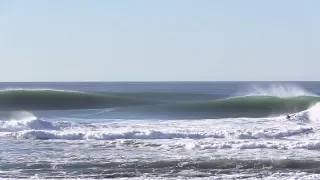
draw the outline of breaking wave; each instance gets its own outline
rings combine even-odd
[[[111,112],[107,112],[111,116],[113,112],[118,116],[120,112],[137,113],[134,115],[151,115],[157,118],[157,115],[163,115],[167,117],[190,118],[215,118],[238,117],[259,117],[274,116],[303,111],[320,101],[320,97],[297,87],[278,87],[277,86],[264,89],[256,88],[250,92],[242,96],[228,97],[223,98],[207,94],[199,94],[170,92],[162,93],[158,92],[146,93],[108,93],[100,94],[72,91],[45,89],[9,89],[0,91],[0,110],[5,111],[36,110],[60,110],[83,109],[96,109],[113,108]],[[166,99],[173,99],[171,102]]]
[[[220,138],[233,137],[239,139],[276,139],[304,134],[313,133],[313,128],[308,127],[304,128],[300,127],[299,128],[280,131],[265,130],[256,132],[252,132],[248,131],[244,132],[225,132],[207,133],[209,134],[198,132],[200,133],[176,132],[171,132],[152,130],[141,131],[135,130],[128,131],[122,132],[111,132],[105,129],[104,131],[102,130],[87,131],[83,129],[72,129],[60,131],[54,130],[26,130],[10,133],[9,136],[18,138],[29,139],[40,139],[44,140],[51,139],[76,140],[103,140],[126,139],[173,139],[177,138],[192,139],[216,138]]]
[[[26,139],[52,139],[75,140],[104,140],[127,139],[197,139],[216,138],[249,139],[274,139],[287,138],[293,136],[298,136],[315,132],[315,128],[308,126],[295,126],[286,128],[280,127],[268,127],[256,128],[244,127],[240,129],[207,129],[208,125],[212,127],[213,123],[218,127],[217,123],[213,120],[205,121],[160,121],[162,122],[142,121],[142,125],[139,125],[139,121],[129,122],[131,121],[122,121],[118,123],[89,123],[81,124],[74,121],[52,121],[40,119],[29,112],[17,112],[13,117],[17,116],[19,118],[0,121],[0,130],[1,134],[10,137]],[[316,115],[319,111],[320,105],[318,104],[309,109],[296,114],[294,117],[297,122],[302,121],[306,122],[318,120]],[[192,123],[197,124],[197,129],[194,129]],[[284,119],[284,117],[278,117]]]
[[[288,97],[283,98],[279,97],[271,96],[245,96],[241,97],[235,97],[223,99],[203,101],[178,103],[133,107],[118,109],[120,111],[131,111],[136,112],[149,113],[154,115],[161,114],[174,117],[175,116],[195,117],[210,118],[242,117],[264,117],[272,115],[280,115],[299,112],[307,109],[318,102],[320,102],[320,97],[316,96],[310,96]]]

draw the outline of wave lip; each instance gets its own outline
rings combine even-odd
[[[114,96],[106,96],[98,94],[88,93],[82,92],[61,90],[47,89],[7,89],[0,91],[0,110],[57,110],[80,109],[86,109],[107,108],[120,107],[140,105],[144,105],[148,104],[147,102],[134,99]]]

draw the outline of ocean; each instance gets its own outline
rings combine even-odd
[[[320,82],[58,82],[20,83],[0,83],[0,179],[175,179],[320,179]]]

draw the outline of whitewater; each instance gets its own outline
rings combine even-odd
[[[0,165],[0,179],[106,179],[110,178],[121,179],[262,179],[320,179],[320,173],[320,96],[320,83],[315,82],[179,82],[117,83],[0,83]],[[286,118],[288,114],[292,115],[290,119]]]

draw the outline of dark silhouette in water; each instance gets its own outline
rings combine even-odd
[[[291,118],[292,117],[288,114],[286,117],[287,120],[290,120]]]

